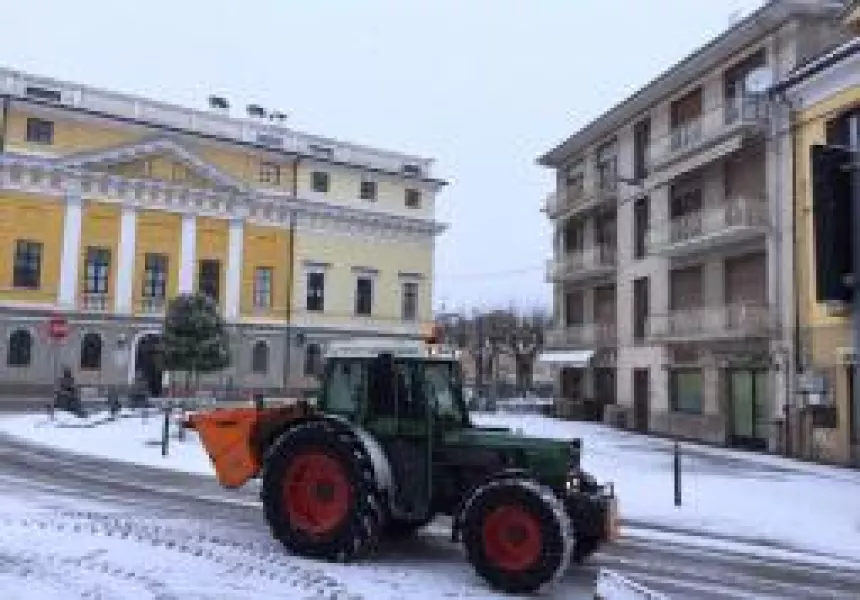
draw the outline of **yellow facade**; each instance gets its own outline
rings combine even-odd
[[[30,151],[64,154],[102,149],[132,143],[140,139],[145,134],[143,130],[126,125],[119,126],[98,125],[91,121],[68,119],[60,119],[37,112],[12,108],[9,112],[7,136],[7,152]],[[32,117],[48,120],[54,122],[54,135],[52,145],[27,142],[27,120]]]
[[[293,171],[292,162],[282,157],[265,156],[261,153],[250,151],[232,151],[217,147],[199,145],[194,150],[202,159],[215,166],[231,177],[255,187],[264,187],[290,193],[293,188]],[[279,184],[260,182],[260,176],[261,166],[263,162],[278,164],[280,168]]]
[[[144,280],[145,262],[145,254],[150,253],[167,255],[168,267],[167,288],[166,293],[168,299],[177,295],[180,258],[181,232],[181,215],[157,211],[145,210],[139,212],[137,216],[136,239],[133,286],[133,305],[138,312],[142,304],[142,289]]]
[[[285,321],[287,317],[287,298],[290,279],[290,237],[288,231],[282,229],[248,224],[244,229],[241,304],[241,312],[243,316]],[[262,267],[272,269],[271,307],[268,311],[254,307],[254,280],[256,269]]]
[[[64,223],[64,203],[61,199],[40,198],[0,191],[0,244],[5,260],[0,261],[0,288],[2,300],[10,302],[53,305],[56,301],[59,279]],[[16,289],[13,285],[13,274],[16,240],[28,240],[40,243],[42,247],[42,254],[40,284],[37,289]]]
[[[802,330],[807,333],[807,359],[812,370],[828,375],[838,417],[839,429],[819,432],[818,451],[822,458],[839,461],[849,460],[850,450],[848,427],[849,403],[848,366],[840,363],[839,348],[853,347],[850,316],[830,313],[827,307],[816,301],[814,233],[810,149],[812,145],[826,143],[826,123],[860,103],[860,88],[852,88],[838,93],[798,114],[797,119],[799,126],[795,132],[797,210],[796,214],[797,240],[796,250],[798,303]]]
[[[328,236],[303,233],[296,238],[296,290],[293,307],[294,314],[299,321],[310,323],[320,323],[325,322],[346,325],[356,321],[355,308],[356,268],[368,268],[378,270],[373,287],[373,312],[369,320],[382,326],[402,323],[401,285],[404,280],[400,274],[424,274],[425,278],[419,282],[418,322],[429,322],[432,318],[430,281],[426,276],[432,269],[432,247],[428,244],[379,242],[370,239],[362,240],[339,236]],[[323,313],[310,312],[306,310],[307,287],[303,267],[308,262],[316,264],[329,264],[325,272],[325,309]]]
[[[83,208],[81,231],[81,250],[79,264],[79,294],[84,290],[83,283],[86,276],[86,260],[88,247],[98,247],[110,249],[110,263],[108,279],[108,294],[107,305],[112,307],[116,288],[119,243],[120,217],[120,211],[117,206],[105,203],[95,202],[86,202]]]

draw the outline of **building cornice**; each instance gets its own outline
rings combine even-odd
[[[0,95],[13,101],[148,127],[161,131],[182,134],[280,154],[296,158],[311,158],[331,164],[360,170],[381,173],[440,187],[447,185],[447,181],[429,176],[429,171],[434,162],[432,159],[372,147],[301,132],[276,124],[254,119],[242,119],[190,108],[47,77],[33,75],[10,69],[0,68]],[[47,89],[58,94],[60,100],[52,100],[27,94],[29,88]],[[409,166],[418,168],[418,173],[409,172]]]
[[[56,198],[74,196],[136,208],[229,219],[247,219],[259,224],[288,228],[293,214],[302,226],[319,229],[329,225],[339,229],[352,226],[373,230],[410,233],[421,236],[435,236],[446,230],[447,226],[431,218],[411,217],[339,205],[333,203],[229,187],[215,188],[194,188],[163,181],[131,178],[64,165],[56,159],[3,153],[0,157],[0,189]]]
[[[852,66],[855,70],[860,62],[860,37],[853,39],[805,64],[797,68],[771,89],[771,95],[776,96],[784,94],[789,97],[794,98],[810,92],[814,95],[821,96],[822,89],[831,87],[827,82],[833,79],[834,75],[842,73],[849,78],[857,73],[851,71]],[[811,97],[807,97],[803,100],[807,106],[818,102]],[[849,87],[857,84],[847,83],[842,83]],[[826,93],[820,99],[826,97]]]
[[[839,2],[813,3],[797,0],[770,0],[767,4],[750,15],[704,46],[698,49],[665,71],[649,83],[537,159],[539,165],[549,167],[559,167],[572,157],[621,128],[673,94],[729,60],[744,48],[763,38],[791,19],[805,17],[838,18],[844,6]]]

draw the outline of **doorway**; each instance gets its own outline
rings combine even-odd
[[[633,374],[633,393],[634,415],[634,426],[635,430],[643,433],[647,433],[649,428],[650,397],[650,373],[649,369],[634,369]]]
[[[162,387],[164,368],[164,358],[161,335],[153,334],[145,334],[138,342],[136,350],[135,361],[136,378],[142,379],[152,397],[160,397],[163,391]]]
[[[767,450],[767,443],[769,418],[768,403],[768,372],[764,370],[742,369],[744,370],[728,370],[727,375],[729,400],[728,404],[730,417],[728,442],[730,446],[758,450]]]

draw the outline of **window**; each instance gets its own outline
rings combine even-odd
[[[723,76],[724,82],[725,123],[730,124],[741,118],[754,118],[758,112],[765,108],[762,102],[746,91],[746,80],[749,74],[757,69],[766,65],[766,56],[764,50],[760,50],[727,70]]]
[[[650,119],[646,118],[635,125],[634,130],[634,179],[641,180],[648,176],[648,170],[649,166],[648,155],[650,140],[650,130],[651,126]]]
[[[54,136],[54,122],[37,118],[27,118],[27,141],[32,143],[47,144],[53,144]]]
[[[329,173],[325,172],[315,171],[311,174],[312,181],[311,182],[313,192],[326,193],[329,191],[330,180]]]
[[[263,341],[257,341],[252,348],[252,363],[251,367],[254,374],[267,374],[269,367],[269,347],[267,343]]]
[[[324,311],[324,305],[325,273],[320,271],[308,272],[306,276],[307,287],[306,308],[309,311]]]
[[[377,182],[369,180],[362,180],[360,186],[360,200],[376,200],[377,196]]]
[[[254,274],[253,301],[254,308],[259,309],[266,309],[271,308],[272,302],[272,285],[273,271],[272,267],[257,267]]]
[[[207,296],[217,303],[219,299],[220,277],[220,261],[212,259],[204,259],[199,262],[198,285],[199,292]]]
[[[634,297],[633,306],[634,316],[633,337],[635,342],[640,342],[645,338],[646,332],[646,327],[649,311],[649,281],[647,277],[634,280]]]
[[[564,224],[563,235],[563,240],[565,253],[575,253],[581,251],[584,246],[584,223],[580,220],[574,219],[570,219]]]
[[[419,190],[411,189],[407,189],[405,192],[405,206],[409,208],[420,208],[421,204],[421,193]]]
[[[322,374],[322,354],[320,345],[315,343],[310,343],[306,348],[304,366],[304,374],[307,376],[318,376]]]
[[[81,344],[80,365],[81,369],[86,370],[97,370],[101,368],[102,358],[102,339],[100,335],[96,333],[88,333],[83,336]]]
[[[649,199],[645,197],[636,200],[634,207],[634,258],[639,259],[645,258],[647,247],[647,238],[649,223]]]
[[[703,402],[702,387],[702,374],[700,369],[675,369],[670,374],[670,401],[671,411],[690,414],[701,414]]]
[[[584,299],[582,291],[567,291],[564,296],[564,325],[568,327],[584,324]]]
[[[108,294],[110,259],[110,250],[106,248],[96,247],[88,247],[86,250],[86,257],[84,291],[85,294]]]
[[[280,165],[273,163],[264,161],[260,163],[259,179],[260,183],[264,183],[274,185],[280,185],[281,175]]]
[[[615,146],[615,142],[610,142],[599,148],[597,152],[596,162],[597,178],[598,185],[601,190],[610,191],[614,190],[617,186],[617,151]]]
[[[683,97],[673,102],[670,109],[671,127],[671,150],[675,151],[698,142],[701,138],[702,131],[701,127],[702,105],[702,88],[697,88]]]
[[[12,367],[25,367],[30,366],[32,357],[32,337],[29,331],[21,329],[15,331],[10,335],[7,353],[7,366]]]
[[[416,320],[417,316],[418,288],[418,282],[402,282],[402,319],[405,321],[412,321]]]
[[[373,282],[371,278],[367,277],[359,277],[356,281],[355,314],[359,315],[370,315],[372,311],[372,286]]]
[[[40,285],[42,250],[42,243],[28,240],[17,240],[16,244],[13,273],[13,287],[21,289],[39,289]]]
[[[166,286],[168,266],[168,256],[161,254],[155,254],[149,253],[145,255],[144,266],[144,277],[142,294],[144,298],[151,299],[164,299],[166,295]]]

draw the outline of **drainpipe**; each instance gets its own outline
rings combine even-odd
[[[2,97],[2,126],[2,130],[0,130],[0,154],[5,153],[6,149],[6,141],[8,129],[8,118],[10,98],[7,94]]]
[[[295,276],[295,241],[296,219],[296,211],[293,207],[289,212],[289,231],[287,265],[288,271],[286,290],[286,340],[284,374],[284,387],[286,392],[290,381],[292,353],[291,349],[292,339],[291,341],[292,331],[291,323],[292,317],[293,283]],[[292,176],[292,196],[295,201],[298,196],[298,166],[301,159],[297,157],[293,163]]]

